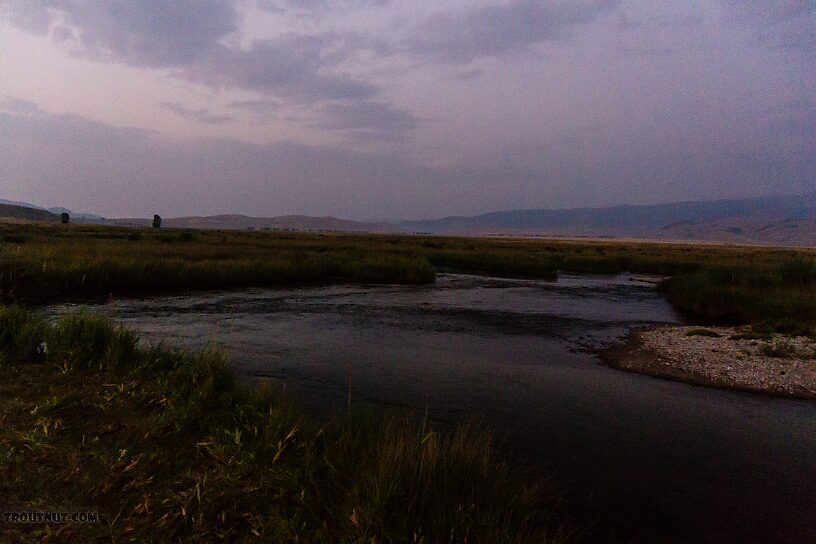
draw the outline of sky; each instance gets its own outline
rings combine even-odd
[[[0,0],[0,197],[121,218],[232,213],[261,216],[292,214],[328,215],[361,220],[432,218],[512,209],[599,206],[805,193],[816,190],[816,0],[348,0]]]

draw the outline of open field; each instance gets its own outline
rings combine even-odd
[[[672,305],[691,322],[703,324],[757,324],[784,332],[813,333],[816,326],[816,253],[812,250],[742,246],[629,242],[320,234],[262,232],[159,230],[77,226],[5,225],[0,232],[0,295],[5,303],[39,304],[65,300],[102,300],[110,297],[207,289],[342,282],[381,283],[433,283],[435,268],[513,276],[554,279],[559,271],[606,274],[626,271],[673,276],[660,286]]]
[[[0,387],[0,497],[6,508],[33,511],[61,508],[97,511],[101,520],[94,524],[0,524],[0,540],[5,542],[178,541],[203,542],[521,542],[540,543],[573,541],[545,480],[505,460],[488,432],[472,426],[443,432],[404,416],[381,417],[351,412],[324,423],[303,417],[294,407],[265,390],[236,387],[224,356],[214,351],[192,354],[158,348],[137,348],[135,336],[91,315],[69,315],[50,326],[25,309],[0,307],[0,353],[4,375]]]

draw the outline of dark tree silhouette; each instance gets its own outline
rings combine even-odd
[[[62,212],[60,218],[61,216],[61,223],[64,224],[69,224],[70,220],[70,216],[69,213],[65,212]]]
[[[153,218],[152,225],[153,228],[157,228],[157,229],[161,227],[161,221],[162,223],[161,217],[157,214],[155,214]]]

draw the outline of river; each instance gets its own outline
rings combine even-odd
[[[308,410],[324,413],[345,409],[350,387],[352,403],[412,408],[442,423],[480,419],[505,437],[519,456],[548,470],[568,501],[598,512],[619,534],[645,542],[816,542],[816,403],[710,389],[614,370],[600,363],[595,351],[621,339],[634,327],[680,321],[654,287],[654,278],[623,274],[615,276],[561,276],[554,282],[441,273],[433,286],[371,286],[345,285],[284,289],[256,289],[115,301],[92,308],[140,332],[144,340],[195,349],[216,343],[229,351],[239,376],[248,379],[266,378],[283,388]],[[50,309],[55,314],[77,309],[70,304]]]

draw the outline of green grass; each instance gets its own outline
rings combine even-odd
[[[65,300],[103,300],[112,297],[211,289],[346,282],[418,284],[433,282],[436,271],[445,270],[554,280],[560,272],[610,274],[626,271],[672,276],[659,287],[677,311],[692,324],[756,325],[791,334],[816,334],[816,253],[812,250],[760,247],[628,242],[367,235],[341,235],[265,232],[111,228],[74,225],[8,225],[0,227],[0,297],[5,303],[39,304]]]
[[[700,336],[716,338],[720,338],[722,336],[715,331],[709,329],[701,328],[695,328],[697,329],[692,329],[687,332],[685,336]]]
[[[769,343],[762,346],[761,351],[766,356],[778,358],[793,358],[797,355],[795,347],[791,342],[783,340],[772,343]]]
[[[247,389],[236,385],[224,354],[211,350],[193,354],[156,347],[137,348],[134,335],[91,315],[68,315],[50,326],[18,308],[1,308],[0,321],[6,332],[2,346],[5,364],[0,397],[0,501],[8,508],[22,510],[93,506],[101,515],[101,524],[0,525],[0,540],[19,542],[320,542],[531,543],[565,542],[574,540],[544,479],[506,459],[489,431],[473,426],[439,430],[402,415],[378,416],[356,411],[325,421],[304,417],[294,405],[265,388]],[[45,344],[43,351],[16,347]],[[38,333],[31,339],[31,323]]]

